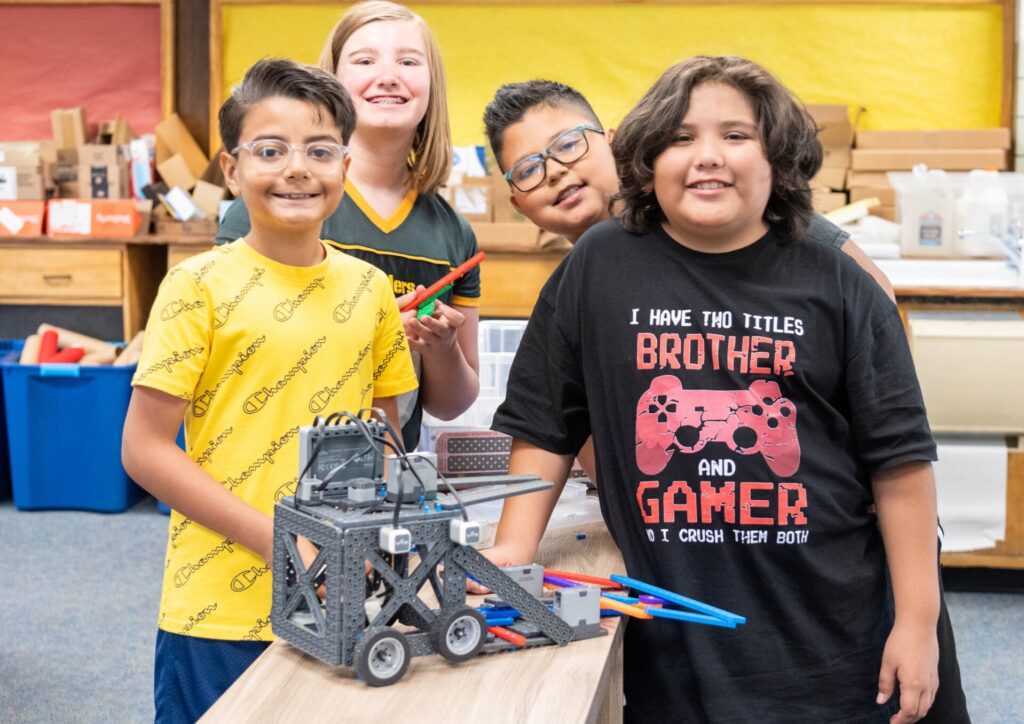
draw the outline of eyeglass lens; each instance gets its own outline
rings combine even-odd
[[[537,156],[522,160],[513,170],[511,177],[513,183],[519,190],[524,192],[532,190],[541,184],[546,177],[546,159],[551,158],[564,165],[571,164],[584,156],[589,149],[584,129],[572,129],[555,138],[545,151]]]
[[[269,171],[283,169],[288,163],[293,150],[301,151],[307,167],[311,170],[332,172],[339,168],[344,156],[344,148],[337,144],[325,142],[317,142],[295,145],[278,140],[271,139],[252,142],[246,146],[255,162],[262,168]]]

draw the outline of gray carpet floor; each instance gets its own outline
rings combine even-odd
[[[124,514],[106,515],[77,512],[19,512],[7,501],[0,504],[0,678],[0,721],[24,723],[99,723],[152,721],[152,659],[167,520],[149,499]],[[981,724],[1019,724],[1024,718],[1024,594],[947,593],[947,599],[956,634],[964,686],[974,722]]]

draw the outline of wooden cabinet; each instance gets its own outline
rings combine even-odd
[[[0,238],[0,304],[16,305],[121,307],[124,339],[129,339],[144,326],[158,286],[166,269],[163,246],[132,240],[94,239],[69,241],[46,238]]]
[[[209,240],[195,241],[176,240],[172,241],[167,244],[167,255],[166,259],[167,269],[170,269],[186,259],[210,249],[214,245]]]
[[[49,301],[92,303],[116,302],[122,298],[123,286],[122,251],[117,249],[70,249],[14,247],[0,249],[0,288],[6,300],[12,292],[17,297],[35,300],[45,303]]]

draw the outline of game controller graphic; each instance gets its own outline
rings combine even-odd
[[[796,407],[787,399],[782,397],[777,382],[763,380],[754,381],[747,390],[685,390],[677,377],[665,375],[655,378],[638,402],[636,421],[636,458],[639,469],[646,475],[659,474],[665,468],[675,452],[696,453],[712,442],[724,443],[730,450],[744,455],[761,454],[772,472],[780,476],[789,476],[796,472],[800,462],[800,451],[796,428]]]

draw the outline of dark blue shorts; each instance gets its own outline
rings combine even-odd
[[[227,641],[190,637],[158,630],[155,651],[154,698],[157,724],[191,723],[199,719],[268,646],[269,642]]]

